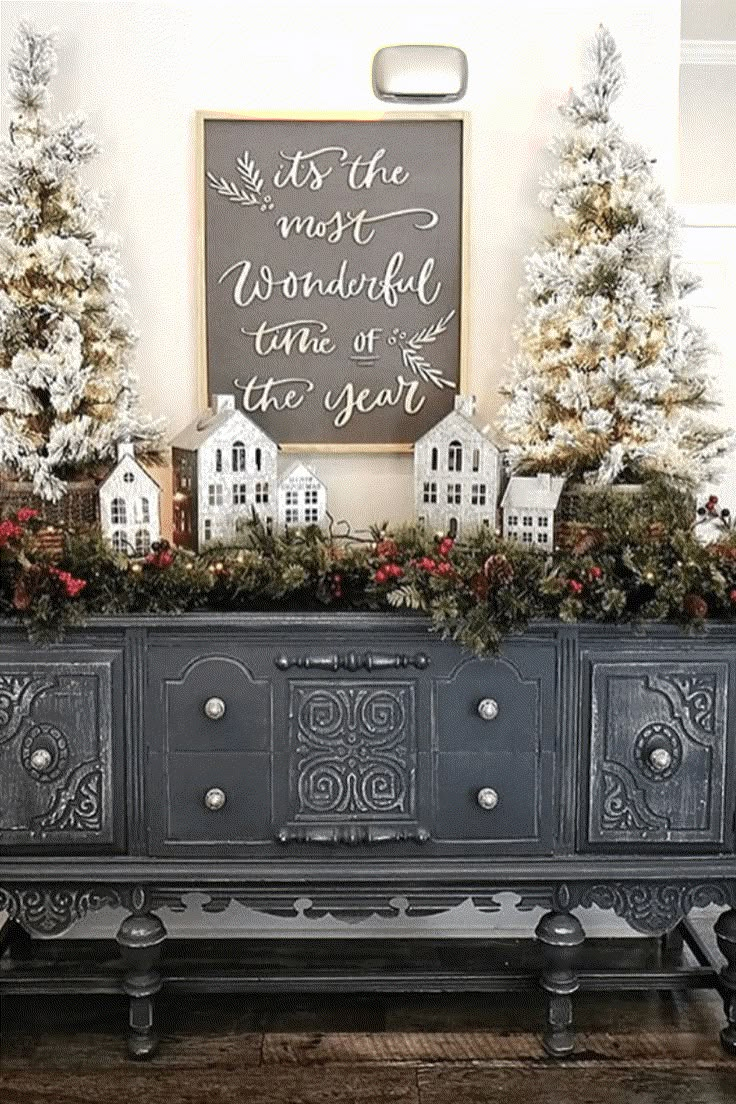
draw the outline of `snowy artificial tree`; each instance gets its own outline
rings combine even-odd
[[[144,455],[153,455],[159,444],[161,425],[140,412],[131,361],[135,340],[124,296],[116,243],[100,229],[101,199],[82,184],[78,172],[98,151],[81,117],[75,115],[53,122],[47,113],[50,81],[57,68],[53,39],[21,23],[9,63],[10,137],[0,148],[0,466],[4,500],[15,505],[13,486],[30,485],[41,504],[57,502],[83,478],[114,462],[118,442],[131,440]]]
[[[610,109],[623,84],[622,62],[611,34],[601,26],[594,41],[592,77],[580,96],[572,92],[561,112],[572,124],[569,133],[552,143],[560,164],[542,180],[541,201],[557,220],[551,235],[526,261],[525,314],[517,336],[518,350],[499,423],[511,443],[509,461],[518,474],[546,472],[593,484],[642,483],[659,476],[690,488],[710,476],[714,464],[733,444],[728,435],[702,418],[701,411],[714,405],[707,372],[710,347],[704,331],[692,321],[683,300],[698,282],[684,270],[677,257],[677,221],[653,175],[651,160],[642,148],[624,139],[621,126],[611,119]]]

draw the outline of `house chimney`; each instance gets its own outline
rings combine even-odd
[[[475,414],[476,400],[475,395],[463,395],[457,394],[454,400],[454,409],[466,417],[471,418]]]
[[[117,447],[117,456],[118,462],[127,456],[133,457],[135,456],[133,443],[129,440],[126,441],[118,442]]]
[[[551,492],[551,473],[539,473],[537,477],[540,487],[545,492]]]
[[[214,394],[212,397],[214,413],[218,414],[227,410],[234,410],[235,408],[234,396],[231,394]]]

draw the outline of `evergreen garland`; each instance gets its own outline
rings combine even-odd
[[[496,653],[504,636],[521,632],[536,619],[622,623],[653,621],[699,626],[709,618],[736,622],[736,535],[726,511],[719,516],[714,498],[703,509],[720,523],[722,537],[705,547],[682,519],[692,516],[692,502],[666,485],[654,485],[632,499],[605,490],[593,497],[586,523],[560,525],[554,552],[503,540],[487,529],[461,542],[408,525],[390,534],[377,528],[364,540],[311,528],[270,535],[254,516],[246,548],[211,548],[197,557],[159,542],[145,559],[132,561],[112,551],[95,530],[65,534],[59,547],[51,546],[33,510],[22,510],[0,523],[0,615],[24,624],[33,640],[52,640],[94,616],[123,616],[129,614],[179,614],[191,611],[408,610],[429,617],[433,631],[480,655]]]

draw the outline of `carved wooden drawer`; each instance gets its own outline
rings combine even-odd
[[[712,651],[685,663],[679,658],[644,661],[631,657],[592,656],[588,662],[588,693],[584,713],[590,735],[590,769],[587,781],[587,820],[583,827],[583,843],[590,848],[627,845],[699,845],[709,850],[730,850],[733,846],[732,780],[728,770],[729,747],[733,747],[734,719],[727,710],[734,690],[733,656],[714,656]]]
[[[236,845],[271,842],[270,791],[270,757],[263,753],[228,754],[218,753],[207,754],[183,753],[172,757],[166,768],[166,811],[165,842],[172,843],[179,841],[205,846],[225,841]]]
[[[433,836],[437,841],[473,841],[488,851],[514,853],[551,852],[554,832],[553,807],[556,722],[555,644],[532,641],[522,648],[510,641],[499,658],[492,660],[463,659],[447,677],[436,678],[435,689],[437,726],[435,748],[435,810]]]
[[[420,637],[421,646],[384,637],[380,650],[361,651],[354,636],[323,649],[307,640],[293,639],[287,647],[277,633],[270,640],[230,639],[217,648],[209,642],[150,648],[148,706],[149,792],[164,799],[151,805],[151,843],[154,853],[209,851],[218,843],[222,854],[245,853],[257,845],[274,852],[286,844],[294,855],[324,854],[324,843],[415,854],[419,842],[425,855],[484,851],[534,853],[551,849],[553,830],[552,800],[555,727],[555,644],[521,649],[510,646],[501,660],[475,661],[456,649]]]
[[[11,661],[11,652],[0,653],[0,842],[3,848],[63,848],[80,852],[113,845],[122,833],[114,815],[113,737],[121,735],[121,711],[117,701],[122,674],[121,654],[115,651],[75,652],[65,649],[65,662],[50,660],[48,652],[26,652],[20,662]],[[117,741],[122,756],[122,740]]]

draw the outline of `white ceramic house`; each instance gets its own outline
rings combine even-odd
[[[291,466],[280,481],[278,492],[278,523],[280,528],[303,527],[309,525],[323,525],[327,507],[327,494],[325,486],[312,469],[298,462]]]
[[[160,489],[157,483],[135,458],[133,443],[125,442],[118,445],[118,457],[116,465],[99,487],[100,521],[103,535],[112,545],[115,550],[133,556],[144,556],[150,551],[151,545],[160,539]]]
[[[495,531],[501,472],[501,452],[489,434],[489,427],[481,424],[474,416],[475,398],[471,396],[456,396],[454,410],[416,441],[414,449],[415,517],[428,529],[456,536],[486,525]]]
[[[254,508],[267,528],[272,528],[276,514],[277,468],[278,445],[241,410],[236,409],[233,395],[214,395],[212,408],[196,419],[172,441],[172,454],[174,485],[174,542],[197,552],[211,542],[235,544],[242,540],[242,532]]]
[[[502,500],[503,534],[505,538],[518,540],[523,543],[552,548],[554,541],[554,516],[565,481],[563,477],[556,477],[544,472],[533,477],[511,476]]]

